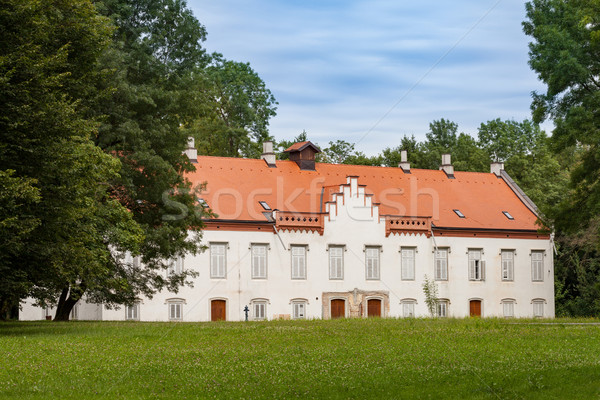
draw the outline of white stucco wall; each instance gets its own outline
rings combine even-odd
[[[227,242],[227,277],[223,279],[210,279],[210,255],[208,251],[184,260],[184,268],[199,272],[193,287],[184,287],[177,293],[162,292],[149,299],[142,299],[139,309],[139,319],[143,321],[168,321],[167,299],[183,299],[183,321],[209,321],[211,299],[224,299],[227,303],[227,320],[244,320],[243,308],[254,299],[268,300],[266,316],[270,319],[277,315],[292,315],[292,299],[307,299],[306,318],[321,318],[328,314],[322,301],[324,293],[333,292],[371,291],[388,292],[390,309],[383,316],[402,317],[401,299],[416,298],[415,316],[428,316],[422,286],[425,275],[434,278],[434,246],[448,248],[448,281],[437,281],[439,297],[449,300],[448,315],[454,317],[469,316],[469,299],[481,299],[482,317],[503,316],[502,299],[514,299],[514,317],[533,317],[533,299],[544,299],[544,317],[554,317],[554,277],[551,243],[546,239],[528,239],[436,236],[396,234],[385,237],[385,219],[378,216],[378,209],[357,185],[355,179],[350,179],[351,186],[342,186],[343,196],[337,196],[336,204],[328,204],[329,218],[325,216],[325,233],[279,231],[280,238],[271,231],[260,232],[209,230],[204,231],[204,242]],[[252,279],[250,249],[251,243],[267,243],[269,247],[267,258],[268,268],[267,279]],[[290,244],[307,245],[307,278],[303,280],[292,280]],[[479,248],[483,250],[482,258],[486,263],[486,276],[484,281],[468,281],[468,248]],[[329,245],[344,245],[344,280],[329,280]],[[366,280],[364,248],[369,245],[381,246],[380,261],[380,280]],[[400,248],[405,247],[416,247],[415,262],[415,281],[401,280],[401,257]],[[90,319],[125,320],[125,309],[114,310],[87,308],[79,309],[79,319]],[[501,281],[501,253],[502,249],[514,249],[514,281]],[[531,250],[544,250],[544,282],[532,282]],[[25,303],[20,319],[42,319],[42,310]]]

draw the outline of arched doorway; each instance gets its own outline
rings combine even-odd
[[[332,319],[339,318],[345,318],[346,315],[345,310],[345,300],[341,299],[332,299],[330,305],[331,303],[331,317]]]
[[[381,299],[368,299],[367,302],[367,316],[370,317],[381,317],[381,313],[382,303]]]
[[[225,321],[226,319],[226,301],[221,299],[216,299],[211,301],[211,321]]]
[[[470,316],[473,317],[481,317],[481,300],[470,300]]]

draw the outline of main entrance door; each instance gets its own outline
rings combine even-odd
[[[470,316],[473,317],[480,317],[481,315],[481,300],[471,300],[470,303]]]
[[[224,300],[212,300],[211,303],[211,321],[222,321],[226,320],[226,301]]]
[[[331,317],[332,319],[337,318],[343,318],[346,316],[345,311],[345,300],[341,299],[332,299],[330,305],[331,303]]]
[[[381,317],[381,303],[382,303],[380,299],[368,299],[367,304],[368,317]]]

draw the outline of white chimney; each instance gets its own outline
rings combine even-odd
[[[492,162],[490,166],[490,172],[496,175],[496,176],[500,176],[501,175],[501,171],[504,170],[504,163],[502,162]]]
[[[185,149],[184,154],[188,156],[188,157],[192,163],[197,163],[197,151],[195,147],[195,141],[193,137],[188,137],[188,141],[186,151]]]
[[[407,151],[405,150],[401,150],[401,161],[398,165],[403,171],[405,173],[410,173],[410,164],[407,159]]]
[[[448,177],[449,178],[454,179],[454,169],[452,164],[451,163],[451,155],[449,154],[442,154],[442,163],[439,169],[444,171]]]
[[[276,157],[274,152],[273,151],[273,142],[271,141],[266,141],[264,142],[263,143],[263,152],[261,155],[261,159],[265,160],[265,161],[270,168],[275,168],[276,166]]]

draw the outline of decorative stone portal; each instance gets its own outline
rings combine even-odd
[[[372,309],[371,316],[373,312],[373,305],[378,303],[372,300],[380,300],[381,307],[380,316],[385,318],[389,313],[389,292],[385,291],[367,291],[356,288],[354,290],[345,292],[323,292],[322,297],[322,311],[323,319],[329,319],[342,316],[338,314],[343,310],[344,316],[348,318],[365,317],[369,316],[369,305]],[[342,305],[341,301],[345,302]]]

